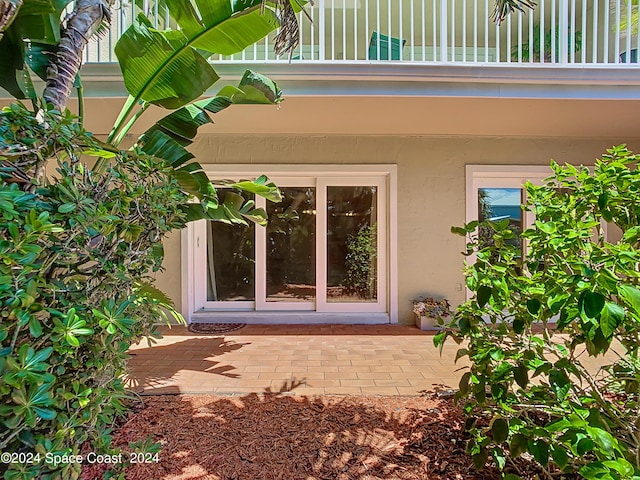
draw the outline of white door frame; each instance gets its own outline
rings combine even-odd
[[[316,312],[320,316],[324,312],[362,313],[364,317],[369,312],[387,312],[391,323],[398,323],[397,220],[397,165],[272,165],[228,165],[202,164],[203,168],[212,180],[224,178],[247,179],[264,174],[279,181],[282,186],[293,186],[302,177],[318,179],[317,183],[324,185],[374,185],[378,187],[378,223],[378,301],[374,303],[360,303],[350,304],[342,303],[330,304],[326,310],[322,308]],[[206,299],[206,271],[206,221],[190,222],[182,233],[182,314],[190,322],[194,313],[210,308],[210,303]],[[256,285],[256,302],[216,302],[215,306],[217,311],[255,311],[258,306],[258,285]],[[322,289],[326,299],[326,265],[324,265],[324,277],[316,270],[316,277],[324,279],[324,288],[317,284],[317,296]],[[266,258],[259,259],[260,255],[256,252],[256,272],[258,272],[258,262],[266,267]],[[267,234],[261,227],[256,227],[259,236]],[[324,240],[324,254],[326,259],[326,239]],[[326,213],[323,226],[326,230]],[[287,308],[297,309],[297,304]],[[373,179],[376,183],[364,183]],[[319,262],[318,253],[315,260]]]

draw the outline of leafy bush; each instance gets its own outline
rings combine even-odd
[[[527,248],[524,256],[511,241],[515,236],[507,220],[482,224],[493,231],[493,242],[483,242],[477,237],[478,221],[451,230],[468,238],[467,255],[475,254],[475,262],[466,267],[467,286],[475,295],[458,308],[448,329],[435,337],[434,342],[440,347],[448,337],[466,345],[458,351],[457,358],[468,357],[472,366],[462,377],[457,398],[463,401],[471,437],[467,448],[479,468],[490,458],[504,471],[518,472],[519,455],[536,461],[542,478],[573,472],[589,479],[637,478],[640,473],[640,422],[638,414],[640,307],[640,248],[640,173],[635,165],[639,158],[621,145],[608,151],[591,172],[585,167],[561,166],[552,161],[553,175],[541,186],[525,185],[528,198],[525,208],[536,214],[535,224],[521,234]],[[606,366],[597,374],[584,367],[583,357],[596,357],[610,350],[615,341],[620,358],[615,364]],[[617,244],[608,241],[602,228],[605,223],[617,225],[623,233]]]
[[[121,379],[126,370],[126,352],[130,344],[154,333],[154,322],[166,316],[165,309],[173,310],[170,300],[155,288],[149,275],[160,268],[163,256],[161,240],[170,231],[184,226],[186,217],[180,206],[189,198],[170,174],[169,165],[141,152],[119,152],[102,174],[93,172],[80,162],[81,153],[101,150],[99,144],[80,128],[72,116],[37,118],[20,105],[14,104],[0,116],[0,133],[4,145],[12,145],[13,152],[5,152],[5,156],[19,158],[21,153],[33,151],[58,158],[57,180],[30,193],[7,181],[15,178],[11,167],[0,183],[0,367],[0,450],[7,452],[29,452],[40,455],[39,462],[5,465],[5,478],[77,478],[79,464],[46,465],[45,453],[77,454],[84,441],[91,440],[95,452],[109,452],[109,429],[115,414],[123,409],[124,386]]]

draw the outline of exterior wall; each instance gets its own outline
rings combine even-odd
[[[400,323],[412,323],[411,300],[421,294],[448,297],[454,305],[464,301],[464,279],[461,271],[463,259],[464,239],[450,233],[451,225],[462,225],[465,220],[465,164],[548,165],[550,157],[561,163],[591,164],[606,148],[626,140],[631,149],[640,148],[640,139],[604,138],[554,138],[443,136],[342,136],[259,135],[249,136],[207,134],[198,138],[191,149],[201,163],[219,164],[284,163],[309,164],[398,164],[398,263]],[[158,285],[173,297],[179,306],[181,289],[180,274],[180,233],[173,235],[166,243],[166,271],[158,276]]]

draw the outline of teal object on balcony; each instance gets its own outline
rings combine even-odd
[[[630,52],[630,57],[628,61],[627,58],[627,53],[626,51],[620,54],[620,63],[638,63],[638,49],[632,49]]]
[[[369,46],[368,59],[371,60],[401,60],[401,51],[405,44],[406,40],[387,36],[374,31],[372,34]],[[378,58],[378,43],[379,45],[380,58]],[[389,49],[389,44],[391,44],[391,49]]]

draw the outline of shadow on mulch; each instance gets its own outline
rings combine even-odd
[[[204,372],[231,378],[240,378],[239,374],[232,372],[236,368],[208,358],[215,357],[240,349],[249,343],[241,343],[221,337],[200,338],[196,337],[166,345],[156,345],[131,352],[128,361],[129,372],[124,380],[127,387],[136,392],[140,393],[144,390],[170,387],[170,381],[179,371],[191,371]],[[150,365],[149,362],[158,362]]]
[[[240,480],[298,480],[491,479],[500,478],[496,469],[489,466],[481,472],[476,471],[464,451],[463,416],[451,403],[432,394],[419,397],[311,397],[290,395],[286,392],[295,389],[300,383],[295,382],[283,386],[280,392],[267,391],[263,393],[234,397],[221,397],[212,395],[147,397],[143,403],[114,434],[114,442],[120,446],[149,437],[163,444],[158,464],[135,465],[129,468],[126,475],[127,480],[157,479]],[[95,465],[86,467],[81,478],[87,480],[100,478],[102,467]]]

